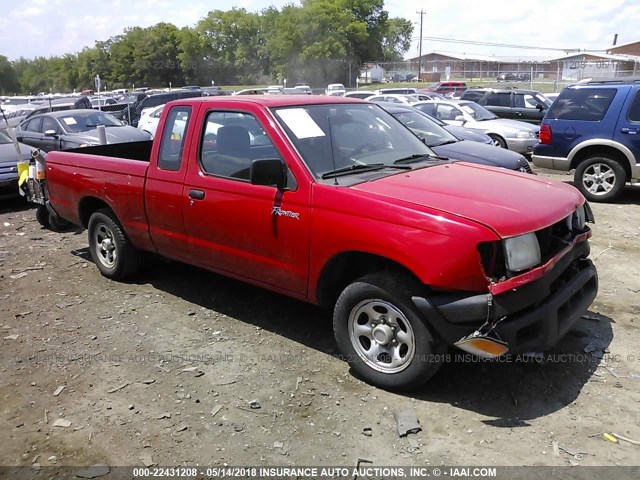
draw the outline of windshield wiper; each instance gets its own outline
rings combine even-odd
[[[444,157],[430,154],[413,154],[406,157],[401,158],[395,161],[394,160],[394,165],[413,163],[416,163],[421,161],[433,159],[436,160],[450,160],[446,157]]]
[[[448,140],[441,143],[435,145],[431,145],[431,147],[435,147],[452,144],[454,143],[458,143],[460,141],[458,140]]]
[[[407,166],[391,165],[387,165],[383,163],[374,163],[372,164],[356,164],[349,166],[341,168],[322,174],[321,177],[323,179],[331,178],[342,175],[349,174],[356,172],[370,171],[374,171],[386,168],[392,168],[411,169],[411,167]]]

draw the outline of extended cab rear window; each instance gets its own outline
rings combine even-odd
[[[185,135],[189,118],[191,113],[191,107],[185,106],[177,106],[170,109],[164,128],[162,135],[158,165],[159,169],[174,171],[180,170],[183,148],[184,150]]]
[[[616,93],[616,89],[606,88],[566,88],[559,96],[548,112],[546,116],[552,119],[578,120],[589,121],[600,121],[606,113]]]

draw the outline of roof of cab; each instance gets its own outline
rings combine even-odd
[[[212,103],[219,104],[228,103],[232,104],[243,103],[260,105],[268,107],[304,106],[308,105],[362,103],[368,103],[358,99],[332,96],[316,95],[236,95],[238,96],[212,97],[199,97],[182,99],[170,102],[171,104],[176,103],[183,104]]]

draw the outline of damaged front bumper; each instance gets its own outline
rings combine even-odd
[[[412,297],[413,302],[430,324],[450,346],[473,334],[482,326],[493,322],[492,336],[507,344],[509,353],[519,353],[548,350],[558,342],[588,308],[597,295],[598,279],[596,268],[588,258],[590,249],[588,241],[579,241],[540,267],[520,276],[493,284],[488,294],[458,294],[427,297]]]

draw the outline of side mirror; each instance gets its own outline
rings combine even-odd
[[[53,137],[57,136],[57,134],[56,130],[51,129],[44,132],[44,135],[47,137]]]
[[[459,121],[463,123],[462,124],[466,123],[466,121],[464,117],[465,116],[459,115],[455,117],[455,121]]]
[[[276,186],[279,190],[283,190],[286,186],[287,180],[287,168],[283,161],[279,159],[260,159],[253,161],[250,170],[250,180],[251,184],[255,185]]]
[[[536,106],[537,109],[541,112],[546,108],[541,104],[539,102]]]

